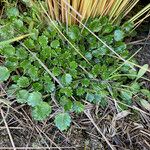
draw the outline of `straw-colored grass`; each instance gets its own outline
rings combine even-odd
[[[118,19],[123,18],[126,16],[139,1],[140,0],[47,0],[47,1],[49,8],[49,14],[52,19],[58,20],[63,23],[72,24],[77,23],[81,21],[86,20],[90,17],[95,17],[108,16],[111,21],[114,22],[118,21]],[[132,20],[136,20],[137,19],[142,15],[149,11],[150,11],[150,3],[146,8],[136,15]]]

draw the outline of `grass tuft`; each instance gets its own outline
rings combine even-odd
[[[47,1],[49,8],[49,14],[52,19],[58,20],[63,23],[65,23],[69,25],[72,24],[76,24],[91,17],[93,18],[96,17],[108,16],[109,20],[113,23],[118,22],[118,20],[123,19],[134,7],[139,1],[140,0],[47,0]],[[146,13],[150,11],[150,4],[149,4],[132,18],[131,17],[131,21],[135,21],[139,18]]]

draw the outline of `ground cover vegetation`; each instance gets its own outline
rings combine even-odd
[[[16,6],[16,1],[9,3],[11,2],[6,1],[2,3],[6,6],[1,13],[0,34],[0,55],[1,59],[0,72],[0,82],[5,84],[8,83],[7,90],[6,88],[7,95],[12,101],[16,101],[21,104],[29,105],[32,111],[32,116],[36,121],[41,121],[47,118],[53,111],[53,102],[60,107],[59,111],[54,117],[54,124],[62,131],[67,130],[71,123],[71,117],[70,113],[74,113],[78,114],[84,112],[87,103],[92,103],[100,107],[105,108],[108,103],[108,99],[112,99],[116,104],[116,109],[120,112],[129,108],[134,101],[139,101],[143,107],[149,111],[150,91],[142,85],[141,79],[148,80],[142,76],[148,71],[148,65],[139,66],[133,56],[129,53],[128,46],[125,42],[126,38],[134,36],[135,32],[132,31],[141,21],[133,22],[141,15],[136,16],[122,24],[120,19],[122,12],[126,11],[127,15],[129,4],[133,6],[133,2],[128,4],[122,3],[120,6],[121,1],[118,3],[112,2],[109,7],[107,6],[108,2],[103,0],[103,7],[103,12],[96,11],[98,15],[94,14],[94,9],[90,12],[85,12],[85,6],[93,7],[92,3],[87,5],[83,3],[80,8],[84,14],[80,13],[83,17],[80,21],[78,26],[77,20],[73,19],[68,14],[67,20],[63,19],[64,11],[62,11],[62,17],[58,16],[58,5],[51,1],[48,1],[49,8],[53,8],[55,15],[50,10],[50,15],[44,11],[48,10],[45,2],[39,3],[22,0],[24,10]],[[144,14],[150,6],[144,8]],[[56,19],[50,22],[50,17]],[[38,11],[40,6],[42,12]],[[71,12],[72,15],[78,15]],[[101,18],[97,16],[101,14]],[[62,22],[60,26],[60,21]]]

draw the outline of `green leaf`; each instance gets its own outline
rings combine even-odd
[[[19,12],[17,8],[15,7],[10,7],[12,8],[8,8],[7,13],[7,15],[9,18],[14,17],[14,18],[18,16],[19,16]]]
[[[102,27],[102,26],[99,19],[95,19],[92,21],[91,22],[89,26],[89,29],[94,32],[97,32],[101,31]]]
[[[20,29],[21,29],[22,26],[23,28],[23,21],[19,19],[15,19],[15,21],[13,23],[15,28]]]
[[[6,59],[5,60],[5,65],[9,70],[10,71],[15,71],[18,67],[18,59],[15,57],[10,57]]]
[[[43,60],[49,59],[51,56],[52,50],[50,46],[46,46],[42,47],[42,50],[40,52],[40,58]]]
[[[87,41],[90,47],[88,48],[92,49],[96,49],[98,45],[99,44],[97,39],[95,38],[97,37],[91,36],[89,37],[87,37]]]
[[[106,26],[109,22],[109,21],[108,17],[104,16],[101,16],[100,21],[102,25]]]
[[[104,26],[102,32],[104,33],[102,34],[107,34],[112,32],[113,30],[113,26],[110,24],[108,24]]]
[[[103,96],[100,94],[95,94],[94,97],[94,102],[99,104],[100,103]]]
[[[141,92],[147,97],[148,97],[149,100],[150,98],[150,91],[146,89],[141,89]]]
[[[137,80],[140,78],[147,72],[148,68],[148,64],[146,64],[143,66],[142,67],[139,71],[137,75],[136,81]]]
[[[76,90],[76,92],[78,96],[82,96],[85,92],[84,88],[80,87],[79,86]]]
[[[67,130],[71,123],[71,118],[69,114],[67,113],[60,113],[55,116],[55,120],[54,121],[57,128],[61,131]]]
[[[90,52],[86,52],[88,53],[85,53],[85,57],[87,60],[91,60],[92,58],[92,54]]]
[[[7,90],[6,90],[8,97],[12,97],[16,96],[16,92],[20,89],[16,84],[11,84],[13,85],[9,86]]]
[[[20,90],[19,92],[18,90],[17,97],[17,102],[20,103],[26,103],[29,95],[29,92],[26,90]]]
[[[92,69],[92,73],[96,76],[98,76],[101,70],[100,71],[101,67],[99,64],[95,64],[97,65],[94,65]]]
[[[52,41],[50,45],[51,45],[51,47],[55,49],[59,47],[60,45],[60,44],[59,40],[56,40]]]
[[[51,82],[46,83],[44,86],[44,90],[49,93],[53,92],[55,89],[55,84],[54,86],[53,82],[49,81]]]
[[[82,79],[81,82],[82,86],[86,87],[89,86],[90,82],[90,80],[86,78]]]
[[[71,63],[69,64],[71,69],[73,69],[73,70],[77,68],[78,66],[78,65],[75,61],[71,61],[73,62],[69,62]]]
[[[116,41],[122,41],[124,37],[124,32],[120,30],[115,30],[114,35],[115,42]]]
[[[14,82],[18,82],[16,81],[21,77],[18,75],[13,75],[15,76],[11,76],[11,77]]]
[[[19,78],[17,82],[17,85],[20,87],[24,88],[28,87],[30,83],[29,84],[29,79],[26,77],[23,76]]]
[[[5,67],[4,66],[0,66],[0,83],[4,81],[7,81],[10,75],[10,74],[9,70]]]
[[[2,51],[3,55],[7,57],[11,57],[15,55],[15,48],[11,45],[6,45],[3,49]]]
[[[48,42],[48,38],[44,35],[40,36],[39,36],[38,40],[41,46],[43,47],[47,46]]]
[[[93,102],[94,100],[94,94],[87,93],[86,96],[86,100],[90,102]]]
[[[127,23],[123,24],[123,28],[127,33],[131,31],[134,27],[134,23],[130,22],[125,22]]]
[[[102,108],[106,108],[106,107],[108,104],[108,102],[106,98],[102,98],[100,102],[99,102]]]
[[[21,48],[16,49],[16,55],[18,58],[19,59],[26,59],[28,57],[28,53],[25,49],[21,47]]]
[[[28,98],[27,101],[28,105],[32,106],[33,107],[37,106],[38,105],[42,102],[42,97],[41,93],[37,92],[33,92],[31,93],[30,93]]]
[[[30,38],[26,39],[24,43],[27,48],[31,49],[35,48],[35,46],[34,42],[31,38],[29,39]]]
[[[113,43],[114,41],[114,36],[112,35],[107,35],[102,38],[103,40],[104,41],[109,45]],[[99,45],[101,48],[101,43],[99,41]],[[103,44],[103,46],[104,46],[104,45]]]
[[[69,97],[72,96],[73,92],[71,88],[72,87],[63,87],[65,88],[61,88],[60,92],[64,94]]]
[[[125,43],[120,41],[118,42],[116,42],[115,47],[115,51],[119,53],[122,53],[127,47]]]
[[[147,101],[143,99],[140,100],[142,106],[149,111],[150,111],[150,103]]]
[[[47,118],[50,114],[52,110],[51,111],[51,107],[48,103],[44,102],[39,103],[41,104],[35,106],[32,110],[32,115],[35,120],[41,121]]]
[[[33,30],[32,28],[29,32],[33,34],[30,36],[33,40],[37,40],[39,34],[39,30],[35,28]]]
[[[128,70],[129,74],[128,78],[132,79],[132,80],[136,78],[137,76],[137,71],[133,69],[130,69]]]
[[[65,76],[65,80],[66,84],[70,84],[72,81],[72,76],[70,74],[66,74]]]
[[[139,83],[135,82],[133,82],[130,86],[130,88],[133,92],[135,94],[139,92],[140,91],[140,87]]]
[[[63,106],[65,111],[68,111],[72,109],[73,105],[72,101],[69,99],[67,98],[69,97],[64,96],[62,98],[61,96],[60,102],[61,106]]]
[[[81,102],[77,101],[75,101],[73,105],[73,109],[76,113],[80,113],[84,111],[85,107]]]
[[[45,83],[47,83],[51,82],[51,78],[46,72],[42,78],[43,79]]]
[[[68,36],[71,38],[69,39],[75,40],[73,41],[79,40],[80,36],[79,37],[80,33],[79,27],[74,25],[75,26],[71,26],[69,29]]]
[[[43,89],[43,85],[40,83],[38,82],[36,82],[32,84],[34,91],[41,91]]]
[[[132,103],[132,93],[129,91],[121,91],[121,97],[125,102],[126,104],[131,105]]]
[[[54,75],[55,76],[59,76],[61,73],[61,69],[58,67],[54,67],[52,72]]]
[[[27,70],[32,66],[30,61],[26,60],[24,60],[20,63],[20,67],[24,69],[25,72]]]
[[[34,67],[36,66],[31,66],[28,70],[28,75],[30,76],[33,81],[37,81],[38,79],[38,68]]]

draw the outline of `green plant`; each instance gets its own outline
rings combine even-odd
[[[16,7],[6,10],[7,19],[2,19],[0,31],[0,36],[3,41],[8,40],[8,34],[11,39],[21,34],[32,33],[29,37],[13,44],[8,43],[0,45],[0,54],[5,58],[0,68],[0,82],[5,82],[9,79],[11,81],[8,90],[7,88],[8,94],[15,96],[18,103],[24,103],[30,106],[32,110],[32,115],[35,120],[41,121],[50,115],[52,111],[51,105],[53,100],[50,94],[55,94],[56,100],[61,109],[61,112],[55,116],[55,124],[61,131],[65,130],[71,125],[71,119],[70,112],[80,113],[84,111],[84,105],[83,100],[105,107],[108,103],[107,98],[111,97],[120,101],[128,105],[132,105],[133,98],[138,92],[146,96],[145,98],[149,99],[150,92],[145,89],[142,90],[139,80],[145,73],[149,69],[147,65],[143,66],[138,72],[131,63],[125,62],[123,66],[122,63],[114,54],[85,28],[82,32],[80,27],[75,25],[69,26],[68,31],[66,30],[65,25],[59,26],[56,21],[55,24],[69,40],[77,50],[76,52],[60,35],[56,29],[52,24],[39,24],[34,8],[32,11],[20,15]],[[124,59],[130,59],[130,54],[124,41],[125,37],[129,36],[129,34],[133,27],[133,24],[128,22],[122,26],[113,26],[107,17],[103,17],[101,18],[89,19],[87,22],[87,27],[99,37],[117,53]],[[120,104],[120,110],[126,109]],[[130,62],[135,63],[135,59],[131,59]],[[12,33],[8,32],[8,28],[11,28]],[[18,19],[21,24],[17,25]],[[144,100],[142,104],[146,104]],[[15,16],[10,14],[15,13]],[[10,92],[13,90],[14,88],[14,92]]]

